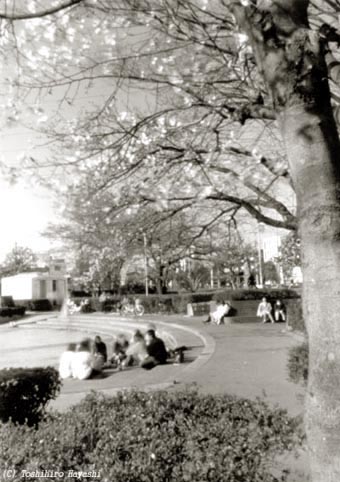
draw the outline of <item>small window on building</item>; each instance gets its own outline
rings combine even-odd
[[[57,280],[52,280],[52,291],[55,292],[57,291]]]
[[[59,265],[55,265],[54,268],[55,271],[61,271],[61,266]]]

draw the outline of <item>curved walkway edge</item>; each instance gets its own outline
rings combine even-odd
[[[130,388],[141,388],[150,389],[154,386],[178,386],[184,384],[195,384],[203,391],[209,393],[227,393],[248,398],[265,397],[268,403],[280,405],[293,414],[302,413],[304,390],[288,381],[287,366],[287,359],[289,348],[300,342],[282,330],[283,325],[265,325],[258,323],[231,324],[218,326],[202,325],[202,317],[190,318],[178,315],[151,315],[136,319],[119,318],[112,315],[95,314],[83,315],[73,319],[83,320],[86,328],[90,327],[84,320],[92,319],[92,332],[100,331],[100,326],[105,326],[105,333],[116,323],[142,325],[153,323],[161,330],[176,332],[177,338],[180,332],[201,342],[197,344],[194,361],[178,366],[171,365],[157,368],[148,373],[139,369],[118,373],[101,383],[95,380],[87,381],[85,385],[66,380],[61,396],[65,395],[72,404],[72,393],[88,393],[92,388],[106,391]],[[21,323],[48,323],[59,324],[56,313],[51,313],[52,317],[45,314],[25,320]]]

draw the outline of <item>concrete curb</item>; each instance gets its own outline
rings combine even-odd
[[[197,330],[193,328],[177,324],[171,323],[172,326],[182,330],[187,331],[197,336],[203,341],[204,347],[200,355],[182,371],[186,373],[194,371],[206,364],[212,356],[214,352],[216,347],[216,343],[213,337],[206,333],[203,334],[200,330]],[[170,323],[162,322],[158,322],[158,324],[169,325]]]
[[[37,315],[32,317],[26,320],[16,321],[13,322],[14,326],[18,326],[31,324],[35,324],[41,321],[44,321],[52,319],[57,319],[59,315],[58,313],[54,313],[52,312],[51,314],[45,313],[47,314]],[[10,321],[7,326],[13,326]]]

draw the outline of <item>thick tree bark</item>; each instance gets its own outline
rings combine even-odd
[[[259,0],[256,7],[235,10],[239,25],[246,29],[250,38],[258,65],[269,87],[285,144],[298,204],[299,234],[302,242],[303,262],[303,303],[310,348],[310,366],[305,418],[313,482],[338,482],[340,478],[340,249],[340,143],[331,107],[327,68],[325,63],[323,45],[317,34],[309,29],[307,18],[308,0]]]

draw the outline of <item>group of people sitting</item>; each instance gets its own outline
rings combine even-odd
[[[104,368],[116,368],[120,370],[132,366],[139,366],[145,369],[149,370],[158,365],[165,364],[168,360],[172,358],[174,362],[183,362],[183,353],[187,347],[181,347],[168,351],[163,340],[157,336],[154,329],[148,329],[144,335],[140,330],[136,330],[130,342],[124,334],[118,335],[113,344],[112,351],[112,355],[108,357],[107,346],[98,335],[92,340],[88,338],[83,340],[78,344],[70,343],[66,350],[61,356],[59,366],[59,374],[62,379],[71,378],[82,380],[92,378],[101,373]]]
[[[263,323],[269,322],[273,323],[281,321],[286,321],[286,309],[283,303],[279,300],[275,301],[274,308],[271,303],[264,296],[258,306],[257,312],[257,316],[261,318]],[[203,323],[210,323],[218,325],[222,324],[224,321],[224,317],[230,315],[231,310],[233,309],[230,303],[223,301],[217,305],[214,311],[211,312],[208,317]]]
[[[107,349],[105,343],[102,341],[100,336],[96,336],[94,340],[87,338],[78,343],[70,343],[67,347],[66,351],[61,354],[59,365],[59,374],[62,379],[71,378],[82,380],[90,378],[101,372],[107,362]]]

